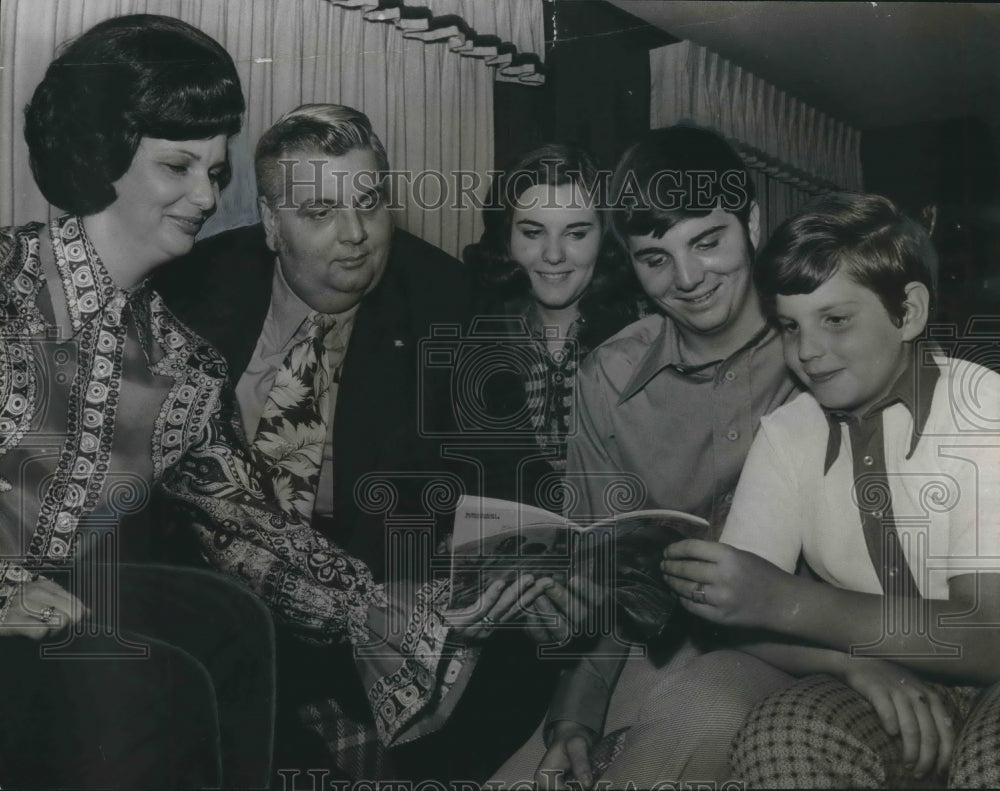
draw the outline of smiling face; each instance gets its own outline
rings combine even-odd
[[[113,185],[117,194],[116,200],[99,214],[116,246],[136,269],[149,269],[186,253],[192,248],[196,236],[205,221],[216,209],[221,187],[228,175],[226,135],[218,135],[207,140],[177,141],[145,137],[141,139],[128,171]]]
[[[747,341],[763,322],[751,279],[752,245],[756,246],[759,235],[759,211],[754,205],[748,222],[749,240],[737,216],[718,208],[705,216],[682,219],[658,238],[653,234],[628,237],[629,251],[635,272],[645,292],[674,321],[681,336],[692,346],[714,345],[722,357]]]
[[[378,170],[375,154],[369,149],[355,149],[341,156],[328,156],[318,152],[296,153],[286,158],[296,162],[293,172],[297,186],[289,200],[278,199],[276,207],[261,197],[259,202],[269,247],[277,253],[283,275],[295,294],[313,309],[323,313],[339,313],[351,308],[377,286],[384,272],[391,247],[392,221],[374,176]]]
[[[510,246],[510,257],[520,265],[528,276],[532,295],[544,311],[576,311],[577,302],[590,285],[601,246],[602,230],[599,216],[594,208],[581,205],[580,191],[569,184],[555,186],[544,184],[530,187],[521,194],[512,216]]]
[[[780,295],[776,296],[776,317],[781,329],[786,363],[824,407],[862,414],[887,394],[906,365],[910,342],[918,336],[926,323],[926,288],[917,282],[907,285],[906,314],[900,326],[895,324],[876,293],[860,285],[839,270],[810,294]]]

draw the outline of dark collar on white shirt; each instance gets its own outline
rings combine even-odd
[[[824,473],[828,472],[839,456],[841,445],[841,423],[882,419],[882,411],[898,402],[907,408],[913,419],[911,439],[906,458],[911,458],[924,431],[929,415],[936,385],[941,373],[940,368],[931,355],[931,351],[926,346],[916,345],[908,357],[907,365],[893,384],[888,394],[860,416],[837,410],[824,409],[829,427],[827,447],[825,456]]]

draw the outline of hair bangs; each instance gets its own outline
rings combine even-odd
[[[788,230],[783,226],[777,230],[770,241],[756,258],[753,269],[753,280],[766,314],[773,318],[775,314],[776,297],[811,293],[830,279],[840,267],[844,259],[843,251],[828,243],[822,241],[800,244],[789,250],[787,241],[782,238],[782,230]]]
[[[677,224],[688,219],[708,216],[712,210],[708,209],[667,209],[649,205],[647,208],[630,207],[618,208],[614,210],[621,213],[619,221],[614,225],[625,237],[620,240],[627,245],[627,237],[652,235],[657,239],[661,238]]]
[[[150,87],[148,93],[131,120],[132,129],[139,135],[173,140],[206,139],[219,134],[230,136],[240,131],[245,105],[239,82],[232,75],[203,63],[181,64]]]
[[[706,129],[679,125],[651,131],[625,152],[615,171],[611,188],[611,202],[615,234],[621,244],[627,247],[629,237],[651,235],[660,238],[683,220],[705,217],[718,208],[735,215],[746,230],[756,197],[755,185],[740,157],[725,139]]]
[[[493,192],[488,209],[498,209],[506,213],[508,224],[514,208],[520,207],[520,196],[532,187],[543,186],[559,187],[569,185],[572,189],[572,198],[567,208],[582,208],[605,209],[608,203],[606,176],[611,175],[606,171],[602,172],[593,158],[581,149],[568,145],[548,144],[540,147],[524,157],[507,173],[502,176],[499,188]],[[602,228],[605,219],[601,215]]]

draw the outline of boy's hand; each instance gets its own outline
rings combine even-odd
[[[886,732],[903,740],[903,762],[915,778],[921,778],[931,769],[944,774],[949,767],[955,738],[954,727],[938,694],[911,672],[891,662],[866,658],[850,660],[842,680],[872,703]]]
[[[563,611],[555,606],[549,596],[552,592],[551,587],[546,593],[538,597],[530,607],[526,609],[521,620],[523,624],[523,630],[537,645],[561,645],[569,639],[571,625]],[[557,586],[561,588],[558,583],[552,582],[553,588]]]
[[[719,543],[695,539],[685,539],[669,545],[664,551],[664,559],[661,564],[665,582],[677,595],[683,607],[694,614],[716,623],[745,627],[770,628],[790,601],[789,589],[795,578],[757,555]]]
[[[535,782],[540,791],[562,789],[566,789],[565,776],[568,771],[584,789],[590,788],[593,780],[589,752],[595,737],[592,730],[581,724],[567,720],[554,722],[551,728],[548,739],[548,748],[535,774]]]
[[[607,591],[592,581],[580,576],[570,577],[565,586],[547,577],[543,577],[539,582],[549,582],[543,595],[538,597],[524,615],[525,630],[538,644],[563,644],[571,637],[580,633],[590,614],[602,606],[608,596]]]

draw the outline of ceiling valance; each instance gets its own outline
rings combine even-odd
[[[541,0],[510,0],[501,4],[491,0],[419,0],[413,3],[402,0],[328,0],[337,6],[360,11],[368,22],[395,24],[405,38],[419,40],[429,44],[444,44],[458,56],[482,59],[486,65],[495,68],[496,80],[533,85],[543,84],[545,80],[543,60],[544,46],[543,12]]]

